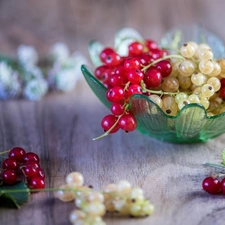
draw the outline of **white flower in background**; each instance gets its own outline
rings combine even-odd
[[[30,80],[25,86],[23,92],[24,97],[30,100],[32,100],[36,101],[41,99],[46,94],[48,90],[48,86],[47,82],[43,79],[32,79],[34,80]]]
[[[69,55],[69,50],[68,46],[64,43],[58,42],[59,43],[55,43],[52,47],[50,51],[50,58],[51,58],[55,61],[63,62],[68,59]]]
[[[38,56],[37,52],[33,46],[24,45],[20,45],[18,48],[17,53],[19,62],[26,67],[26,66],[35,65],[38,61]]]
[[[18,73],[11,68],[8,64],[4,62],[0,62],[0,99],[8,99],[15,98],[19,95],[21,88],[20,81],[19,83],[18,77]]]
[[[58,72],[55,76],[55,85],[57,89],[64,92],[68,92],[73,90],[77,82],[78,78],[79,77],[75,74],[73,69],[65,69],[58,71]]]
[[[25,73],[23,79],[24,82],[28,82],[33,79],[43,79],[44,76],[43,73],[40,68],[35,65],[29,65],[25,68],[23,69],[25,69]]]

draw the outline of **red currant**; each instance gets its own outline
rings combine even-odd
[[[164,78],[170,75],[172,71],[172,66],[169,61],[165,60],[158,62],[156,65],[157,70],[161,73],[162,77]]]
[[[124,99],[124,91],[122,87],[115,87],[108,89],[106,93],[106,95],[107,99],[111,102],[119,102]]]
[[[25,176],[29,178],[35,177],[39,174],[38,173],[37,169],[32,166],[28,165],[26,166],[22,169],[24,173]]]
[[[136,41],[136,42],[131,43],[128,47],[129,56],[136,56],[140,55],[143,51],[143,45],[140,43]]]
[[[4,160],[2,164],[2,168],[4,169],[17,170],[19,166],[18,162],[14,159],[13,159],[8,158]]]
[[[124,83],[124,79],[123,76],[119,75],[116,75],[116,74],[110,77],[110,86],[114,87],[117,86],[123,86],[125,82]]]
[[[128,71],[132,69],[140,69],[140,63],[138,59],[134,57],[130,58],[129,58],[124,61],[124,67],[126,71]]]
[[[128,98],[133,95],[136,94],[142,94],[142,90],[140,85],[136,84],[132,84],[134,85],[130,85],[127,92],[126,93],[126,97]]]
[[[225,87],[225,78],[223,78],[220,80],[221,86],[221,88]]]
[[[204,190],[209,193],[212,194],[218,194],[221,190],[221,182],[216,178],[210,177],[208,177],[204,179],[202,183],[202,186],[203,190]]]
[[[148,40],[150,39],[146,40],[145,39],[145,43],[148,49],[150,50],[154,49],[158,49],[158,46],[156,42],[152,40]]]
[[[15,171],[13,170],[7,169],[3,171],[2,178],[3,182],[10,185],[15,183],[17,179],[17,175]]]
[[[45,176],[45,173],[43,169],[42,168],[38,168],[37,170],[38,174],[38,176],[43,178],[44,180]]]
[[[144,77],[144,74],[141,70],[137,69],[132,69],[128,71],[127,76],[129,81],[133,84],[139,84]]]
[[[111,112],[115,115],[119,115],[123,114],[124,110],[123,104],[119,103],[113,103],[111,107]]]
[[[130,112],[122,116],[121,117],[119,121],[119,127],[127,132],[129,132],[135,130],[137,126],[137,122],[135,118],[132,113],[131,114]]]
[[[145,73],[144,81],[147,86],[152,88],[157,87],[161,84],[162,80],[162,76],[160,72],[158,70],[154,68],[149,68],[151,69],[147,70],[146,75]]]
[[[225,177],[221,182],[221,189],[223,194],[225,194]]]
[[[32,152],[30,152],[26,153],[26,155],[24,157],[24,162],[33,161],[39,163],[39,159],[38,155]]]
[[[28,179],[28,187],[31,189],[41,189],[45,188],[45,183],[43,178],[41,177],[33,177],[35,178]]]
[[[112,53],[108,55],[105,60],[106,65],[110,67],[115,67],[121,64],[122,59],[121,58],[117,53]]]
[[[9,152],[8,157],[11,159],[17,160],[16,161],[21,163],[22,162],[23,162],[24,157],[26,153],[24,149],[19,147],[16,147],[14,148]]]
[[[25,165],[26,166],[31,166],[36,169],[39,168],[40,168],[40,166],[38,162],[32,161],[27,161]]]
[[[113,115],[109,115],[105,116],[102,120],[101,125],[104,130],[104,131],[108,131],[116,122],[117,121],[117,117]],[[114,133],[118,131],[119,129],[119,125],[117,124],[110,132],[110,133]]]
[[[162,50],[158,49],[152,49],[149,53],[151,57],[155,60],[160,58],[164,56],[164,52]]]
[[[225,97],[225,87],[223,87],[221,88],[219,93],[220,97],[224,99]]]
[[[105,71],[109,70],[108,69],[108,67],[104,65],[103,65],[101,66],[100,66],[96,68],[94,73],[96,78],[100,80],[102,80],[104,76]]]
[[[101,61],[105,63],[106,59],[107,56],[113,53],[115,53],[115,51],[111,48],[107,48],[103,49],[104,50],[100,53],[100,57]]]
[[[155,60],[149,55],[145,54],[141,55],[139,58],[139,62],[140,60],[141,65],[146,66]]]

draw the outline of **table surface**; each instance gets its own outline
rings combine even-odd
[[[105,219],[108,225],[120,224],[125,225],[190,225],[225,225],[225,200],[223,195],[212,196],[201,190],[201,181],[210,173],[201,164],[206,161],[219,162],[221,153],[225,145],[225,134],[204,144],[175,144],[162,142],[143,135],[136,131],[128,134],[120,132],[95,142],[91,139],[101,134],[100,122],[102,117],[109,112],[93,94],[85,82],[81,81],[74,92],[66,94],[59,94],[51,93],[39,102],[31,102],[23,100],[0,102],[0,150],[8,149],[18,145],[29,151],[34,151],[40,155],[42,165],[46,172],[47,187],[57,187],[63,183],[65,175],[72,171],[79,171],[85,176],[85,183],[99,189],[109,183],[124,179],[129,180],[133,185],[142,187],[146,196],[155,206],[155,212],[152,216],[142,219],[120,218],[107,215]],[[57,41],[65,41],[71,48],[75,48],[87,54],[87,45],[90,39],[98,39],[105,43],[110,43],[116,30],[122,26],[128,25],[136,28],[147,37],[159,39],[166,30],[175,26],[186,24],[199,23],[209,28],[225,39],[225,29],[221,29],[225,18],[224,9],[224,1],[196,0],[187,1],[183,0],[151,1],[144,0],[134,1],[117,0],[113,1],[103,1],[79,0],[62,1],[52,0],[16,0],[0,0],[0,51],[13,53],[18,45],[22,43],[35,45],[41,53],[45,54],[49,45]],[[0,225],[50,225],[69,225],[68,215],[74,208],[74,203],[63,203],[54,197],[54,193],[38,193],[31,196],[30,201],[19,210],[0,208]]]

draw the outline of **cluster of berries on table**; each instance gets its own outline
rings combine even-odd
[[[218,178],[210,176],[211,177],[207,177],[203,180],[202,185],[203,190],[209,193],[210,194],[217,194],[221,193],[225,195],[225,178],[224,178],[220,181]]]
[[[74,225],[82,224],[89,225],[105,225],[105,223],[102,219],[106,212],[117,213],[115,214],[126,216],[140,217],[147,216],[153,213],[154,209],[153,205],[149,201],[144,198],[142,189],[138,188],[132,188],[130,183],[128,181],[124,180],[119,181],[117,184],[110,184],[105,187],[103,191],[98,191],[94,190],[91,186],[84,186],[84,179],[81,173],[77,172],[73,172],[68,174],[66,178],[66,184],[59,187],[59,189],[57,192],[57,197],[64,202],[74,201],[77,209],[71,212],[70,217],[70,222]]]
[[[1,179],[5,184],[12,185],[16,183],[18,181],[24,180],[29,188],[32,189],[43,189],[45,186],[45,175],[44,170],[40,167],[38,155],[32,152],[26,152],[23,148],[17,147],[15,147],[9,151],[8,156],[2,163]]]
[[[132,113],[129,109],[129,101],[131,96],[135,94],[142,94],[146,96],[156,103],[167,115],[174,116],[186,105],[192,103],[196,103],[202,105],[206,110],[208,116],[213,116],[225,112],[225,106],[224,102],[225,96],[225,59],[216,60],[210,46],[204,43],[200,44],[191,41],[184,44],[178,49],[170,49],[173,54],[169,54],[169,50],[161,49],[153,40],[146,40],[142,41],[134,41],[128,47],[128,56],[120,56],[115,49],[109,48],[104,48],[99,55],[102,65],[96,68],[94,73],[96,78],[102,82],[107,89],[106,97],[111,104],[111,114],[104,117],[101,123],[103,130],[108,133],[114,133],[121,129],[127,132],[135,130],[137,125],[137,121]]]

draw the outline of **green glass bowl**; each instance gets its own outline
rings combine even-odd
[[[142,133],[155,138],[165,141],[169,142],[182,143],[189,143],[204,142],[225,133],[225,112],[219,115],[213,116],[208,117],[205,108],[199,104],[189,104],[184,107],[176,116],[169,116],[162,111],[160,107],[151,100],[151,99],[144,95],[136,94],[131,97],[130,101],[129,108],[134,115],[137,120],[138,124],[137,129]],[[81,68],[83,74],[86,80],[90,87],[99,99],[106,107],[110,109],[111,103],[107,100],[106,95],[106,87],[99,82],[93,75],[91,71],[87,66],[83,65]]]

